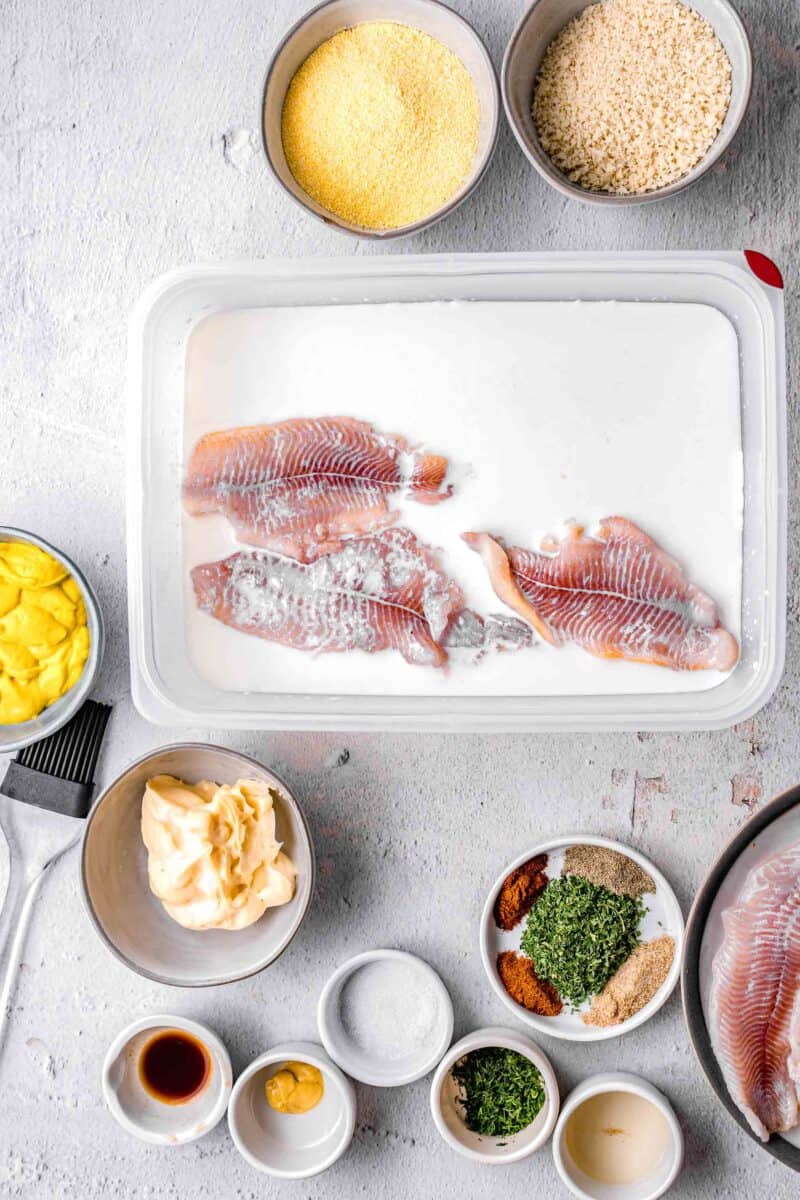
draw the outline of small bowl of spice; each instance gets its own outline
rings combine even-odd
[[[405,950],[379,949],[360,954],[342,964],[334,973],[323,988],[318,1005],[318,1024],[322,1042],[331,1058],[352,1077],[363,1083],[378,1087],[400,1086],[416,1081],[434,1068],[450,1045],[454,1023],[452,1001],[439,975],[423,960]]]
[[[525,1158],[541,1147],[553,1132],[559,1112],[559,1092],[557,1080],[549,1059],[529,1038],[510,1030],[492,1027],[468,1035],[452,1046],[439,1065],[432,1083],[430,1100],[433,1119],[441,1136],[455,1151],[472,1160],[490,1164],[505,1164]]]
[[[270,61],[264,88],[261,126],[267,162],[276,180],[307,212],[343,232],[362,237],[386,239],[415,233],[452,212],[478,185],[489,166],[497,136],[500,106],[499,88],[493,65],[481,38],[463,18],[437,0],[327,0],[306,14],[286,35]]]
[[[497,879],[488,896],[481,919],[480,945],[483,964],[493,989],[516,1017],[541,1032],[570,1040],[593,1041],[619,1036],[645,1022],[664,1004],[675,987],[679,973],[684,927],[678,900],[664,876],[646,858],[633,849],[601,837],[577,835],[553,840],[521,855]]]
[[[558,1174],[570,1192],[581,1200],[655,1200],[665,1194],[676,1180],[683,1163],[683,1134],[670,1102],[649,1081],[629,1073],[617,1072],[590,1077],[577,1086],[565,1101],[553,1138],[553,1157]]]
[[[630,205],[672,196],[703,176],[727,149],[744,117],[751,93],[752,57],[748,38],[738,14],[727,0],[603,0],[587,5],[585,0],[535,0],[512,33],[500,74],[506,115],[521,149],[538,172],[562,194],[589,202],[610,205]]]

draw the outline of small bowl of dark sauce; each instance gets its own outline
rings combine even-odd
[[[228,1052],[218,1036],[205,1025],[181,1017],[159,1015],[138,1020],[122,1030],[107,1052],[102,1075],[103,1092],[110,1111],[121,1126],[140,1139],[156,1144],[177,1145],[195,1140],[210,1131],[220,1120],[226,1109],[232,1086],[232,1072]]]

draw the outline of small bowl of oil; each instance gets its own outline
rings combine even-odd
[[[585,1080],[574,1089],[563,1105],[553,1138],[553,1155],[557,1172],[567,1189],[579,1200],[659,1200],[671,1187],[682,1169],[684,1145],[681,1127],[667,1098],[646,1079],[623,1071],[596,1075]]]
[[[167,1015],[156,1015],[135,1021],[121,1031],[108,1050],[102,1072],[102,1089],[109,1110],[122,1127],[141,1140],[160,1145],[180,1145],[196,1140],[214,1128],[225,1113],[232,1088],[232,1068],[227,1050],[217,1035],[205,1025],[182,1017]]]

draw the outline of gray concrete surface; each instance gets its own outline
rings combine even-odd
[[[744,727],[710,735],[477,737],[250,735],[194,731],[256,754],[285,774],[304,800],[321,865],[317,898],[300,938],[274,968],[252,981],[193,995],[150,985],[125,971],[99,944],[81,908],[74,850],[52,871],[39,896],[0,1072],[0,1195],[30,1198],[300,1196],[342,1198],[502,1194],[561,1195],[548,1149],[507,1172],[490,1175],[461,1161],[441,1143],[428,1115],[426,1081],[395,1091],[360,1090],[357,1133],[349,1155],[328,1175],[304,1185],[277,1185],[258,1176],[239,1158],[223,1125],[199,1144],[180,1150],[146,1148],[119,1130],[104,1108],[97,1083],[104,1050],[119,1027],[144,1011],[170,1010],[210,1021],[228,1041],[236,1069],[280,1038],[315,1036],[315,999],[326,976],[345,955],[370,945],[397,944],[420,952],[439,968],[453,993],[457,1033],[506,1018],[483,978],[476,947],[477,920],[485,888],[502,864],[532,840],[573,828],[628,838],[654,857],[674,882],[685,907],[723,843],[757,805],[798,778],[798,490],[791,470],[789,662],[773,702]],[[258,148],[259,92],[268,52],[306,1],[141,0],[5,0],[0,19],[0,363],[0,513],[64,546],[94,579],[106,614],[111,639],[99,696],[115,706],[100,773],[105,782],[135,755],[169,740],[175,731],[150,727],[133,711],[128,693],[123,476],[126,316],[149,279],[174,265],[242,256],[381,253],[312,225],[269,181]],[[691,192],[661,205],[610,213],[565,202],[535,177],[504,127],[492,171],[477,195],[450,220],[388,252],[533,249],[759,248],[782,264],[788,284],[790,355],[796,361],[800,21],[794,0],[744,0],[742,8],[755,48],[755,94],[743,132],[723,162]],[[744,1137],[716,1102],[691,1055],[676,996],[658,1018],[626,1038],[593,1047],[547,1042],[565,1089],[589,1072],[617,1066],[641,1071],[671,1095],[686,1129],[688,1155],[675,1198],[797,1196],[798,1180]],[[496,63],[522,6],[519,0],[455,0],[487,38]],[[790,397],[791,462],[798,460],[794,369]]]

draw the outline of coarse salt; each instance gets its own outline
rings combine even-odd
[[[384,1061],[396,1061],[414,1056],[436,1042],[441,1019],[441,1001],[425,971],[413,962],[388,959],[369,962],[354,971],[343,985],[340,1002],[340,1017],[343,1030],[358,1051],[372,1058]]]

